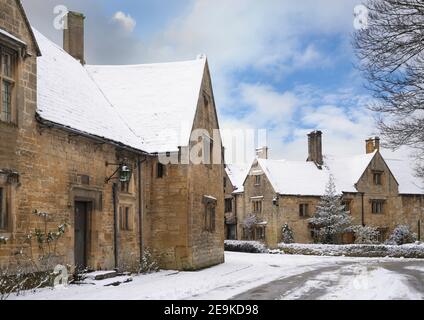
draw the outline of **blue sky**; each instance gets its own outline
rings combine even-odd
[[[270,0],[265,1],[249,0],[144,0],[140,1],[124,0],[22,0],[31,22],[40,31],[61,45],[61,33],[52,27],[54,5],[63,4],[71,10],[84,12],[86,16],[86,55],[89,64],[126,64],[171,61],[193,59],[200,53],[207,54],[211,70],[221,127],[226,128],[250,128],[267,129],[271,157],[304,160],[307,155],[306,133],[319,128],[324,132],[324,153],[354,155],[365,151],[364,140],[370,135],[376,134],[373,116],[366,107],[370,100],[363,86],[361,77],[353,66],[355,61],[350,42],[353,29],[353,9],[361,1],[353,0],[300,0],[296,1]],[[122,12],[117,19],[116,12]]]

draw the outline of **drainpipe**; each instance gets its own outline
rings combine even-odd
[[[142,161],[139,156],[138,159],[138,187],[139,193],[138,197],[139,215],[139,231],[140,253],[140,264],[142,263],[144,255],[144,237],[143,233],[144,227],[144,189],[142,183],[143,179],[142,178],[142,164],[147,161],[145,157]]]
[[[361,195],[362,199],[362,226],[366,227],[364,226],[366,226],[365,221],[365,207],[364,198],[364,194],[362,191]]]
[[[237,208],[237,195],[234,195],[234,212],[236,225],[235,226],[235,237],[237,241],[238,239],[238,225]]]
[[[119,268],[118,267],[119,252],[118,251],[118,220],[117,199],[117,184],[113,183],[112,187],[113,203],[113,207],[114,227],[114,255],[115,269]]]

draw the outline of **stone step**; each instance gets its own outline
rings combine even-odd
[[[116,271],[95,271],[97,272],[93,272],[86,274],[86,278],[89,279],[97,281],[114,278],[120,276],[121,274]]]

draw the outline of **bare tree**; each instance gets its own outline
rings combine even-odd
[[[377,121],[386,146],[394,150],[404,146],[415,148],[418,161],[418,171],[424,177],[424,44],[424,0],[367,0],[366,5],[369,11],[367,27],[355,33],[353,43],[360,62],[359,66],[367,81],[366,85],[371,91],[375,99],[370,108],[377,112]]]

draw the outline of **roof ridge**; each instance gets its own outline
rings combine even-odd
[[[104,65],[98,64],[100,65],[92,64],[87,64],[86,67],[91,68],[112,68],[110,69],[117,68],[124,68],[124,67],[128,68],[132,68],[150,66],[168,65],[175,64],[179,64],[192,63],[200,61],[203,61],[204,64],[207,60],[206,58],[202,58],[200,59],[183,60],[177,61],[162,62],[150,63],[130,64]]]

